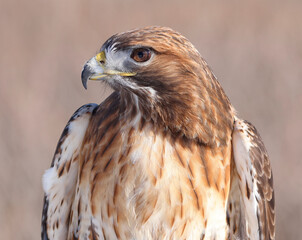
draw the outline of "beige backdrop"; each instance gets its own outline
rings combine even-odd
[[[148,25],[156,25],[169,26],[179,31],[189,38],[209,63],[240,115],[255,124],[265,142],[272,161],[276,193],[277,219],[277,239],[300,239],[302,232],[302,174],[301,162],[302,150],[301,141],[302,93],[302,1],[255,0],[251,1],[158,1],[128,0],[114,1],[84,0],[0,0],[0,178],[0,227],[1,239],[40,239],[40,223],[43,193],[41,183],[42,173],[49,167],[57,141],[68,119],[79,106],[89,102],[100,103],[111,90],[100,83],[90,82],[86,92],[81,84],[80,75],[83,63],[96,53],[104,41],[114,33]]]

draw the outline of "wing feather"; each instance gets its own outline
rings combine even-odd
[[[228,213],[232,216],[231,223],[233,229],[243,229],[246,231],[235,234],[234,231],[231,236],[242,236],[249,239],[266,240],[275,239],[275,208],[273,184],[273,176],[268,155],[262,140],[255,127],[246,121],[236,119],[234,127],[233,138],[232,138],[234,161],[233,176],[229,200]],[[239,216],[232,215],[230,209],[230,203],[234,206],[231,206],[241,212]]]
[[[68,222],[69,214],[76,183],[76,179],[78,167],[77,157],[89,122],[93,111],[98,105],[96,104],[86,104],[77,110],[70,119],[63,132],[57,145],[51,166],[45,173],[43,176],[43,188],[45,193],[42,217],[42,230],[41,237],[43,240],[54,239],[66,239],[68,230]]]

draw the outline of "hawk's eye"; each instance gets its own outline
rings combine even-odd
[[[131,58],[135,60],[137,62],[144,62],[148,61],[151,57],[151,51],[149,49],[143,48],[136,48],[138,49],[134,49],[131,54]]]

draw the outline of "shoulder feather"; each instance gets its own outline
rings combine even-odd
[[[245,229],[248,239],[268,240],[275,239],[275,208],[273,184],[273,177],[269,159],[266,149],[260,136],[255,127],[247,121],[236,119],[232,139],[234,158],[234,166],[235,170],[233,176],[231,190],[229,199],[235,203],[237,202],[240,206],[241,224],[244,224],[241,228]],[[236,193],[235,184],[237,184],[237,195]]]
[[[93,111],[97,108],[98,104],[86,104],[77,110],[72,116],[65,127],[58,143],[56,149],[50,168],[44,173],[42,181],[43,187],[45,193],[42,217],[42,230],[41,237],[43,240],[52,239],[66,239],[67,233],[67,224],[71,203],[72,196],[73,198],[76,181],[76,177],[78,166],[77,157],[82,144],[83,139]]]

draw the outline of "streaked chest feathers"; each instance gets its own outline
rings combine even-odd
[[[213,239],[215,235],[225,239],[227,230],[226,221],[226,200],[228,196],[229,189],[231,150],[230,142],[224,147],[211,148],[184,138],[171,136],[168,132],[155,130],[153,123],[144,120],[138,112],[129,123],[113,114],[105,119],[95,117],[88,127],[85,141],[91,142],[83,147],[80,157],[78,180],[74,203],[72,207],[72,226],[69,230],[70,235],[77,231],[82,237],[93,234],[109,239],[166,239],[194,239],[207,236],[205,239]],[[94,124],[100,124],[97,129]]]

